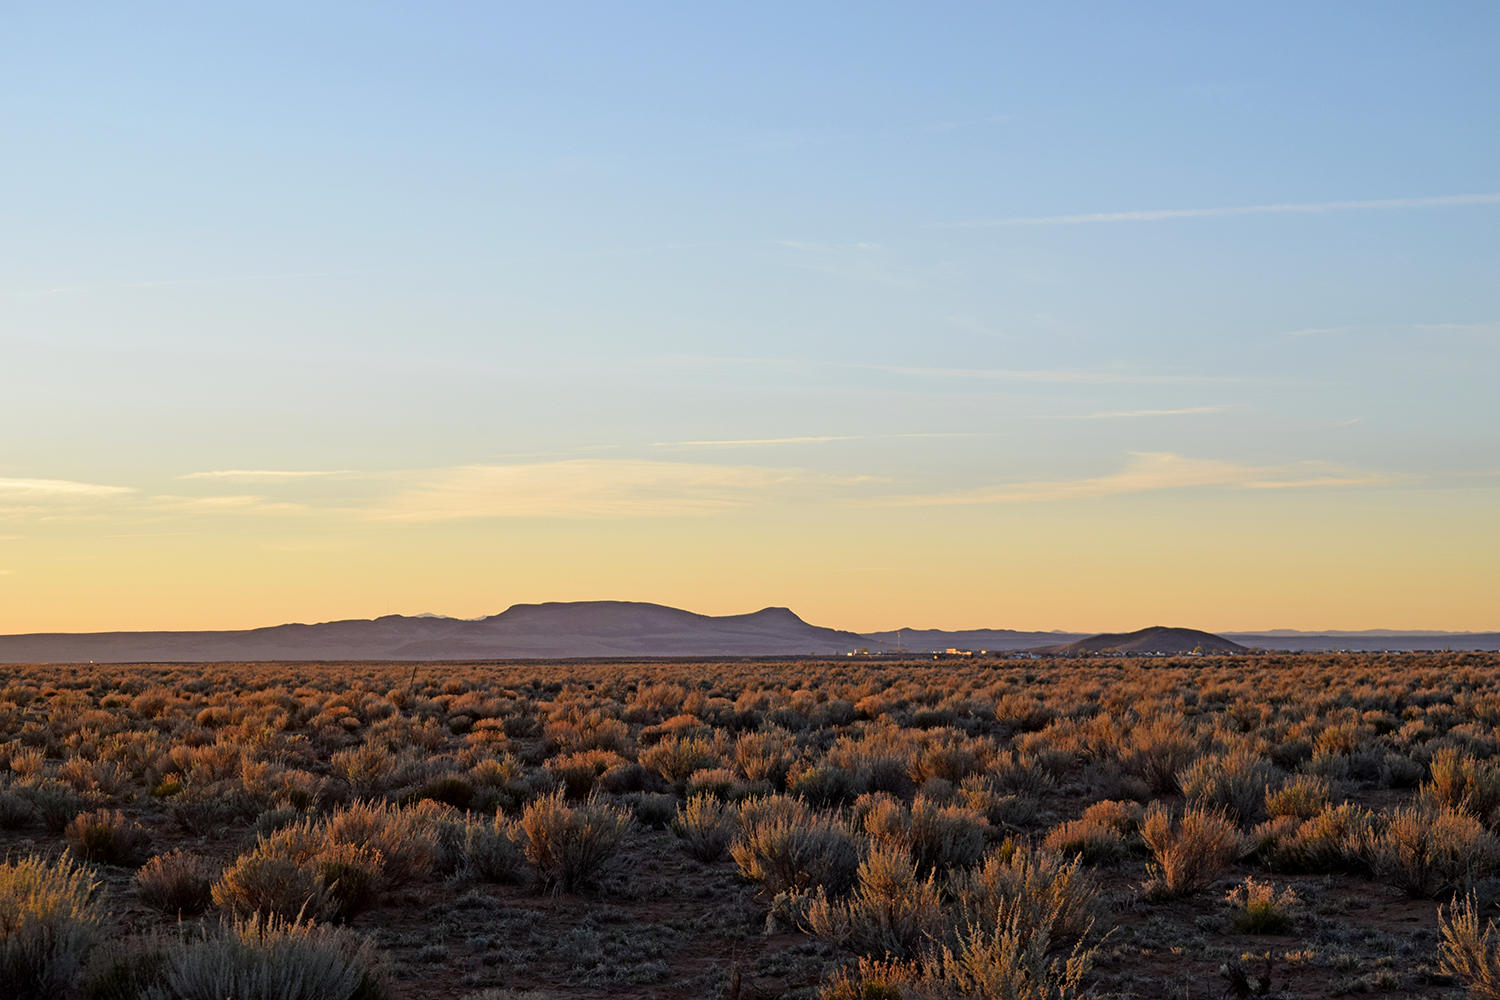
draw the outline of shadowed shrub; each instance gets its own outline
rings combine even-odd
[[[77,815],[66,827],[64,835],[70,846],[82,859],[93,862],[121,866],[137,866],[148,856],[150,839],[145,830],[125,817],[120,811],[101,810]]]
[[[1346,802],[1326,809],[1300,824],[1290,836],[1278,836],[1260,852],[1275,871],[1308,873],[1362,873],[1369,870],[1374,818],[1368,810]]]
[[[135,880],[144,903],[169,915],[192,915],[202,912],[211,903],[214,878],[213,866],[203,858],[178,850],[152,858],[136,873]]]
[[[526,872],[526,857],[517,841],[520,834],[516,823],[497,814],[490,822],[471,820],[464,823],[463,856],[463,870],[470,876],[487,882],[504,883],[519,883]]]
[[[377,974],[374,954],[361,939],[342,929],[253,917],[212,931],[199,938],[186,940],[167,949],[158,982],[147,989],[142,1000],[382,1000],[386,990]]]

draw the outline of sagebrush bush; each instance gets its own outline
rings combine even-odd
[[[1396,809],[1387,817],[1384,827],[1372,842],[1373,861],[1377,873],[1415,897],[1431,898],[1452,892],[1494,871],[1500,859],[1500,843],[1473,815],[1448,807],[1431,809],[1413,805]]]
[[[470,876],[487,882],[504,883],[516,883],[521,881],[527,870],[525,854],[517,842],[521,835],[518,823],[498,814],[491,821],[469,820],[465,822],[462,848],[463,870]]]
[[[1326,808],[1297,826],[1294,832],[1276,838],[1261,851],[1274,871],[1314,873],[1361,873],[1369,870],[1371,849],[1374,833],[1374,816],[1370,811],[1348,802]]]
[[[832,900],[819,888],[804,913],[805,926],[812,933],[871,957],[913,957],[940,934],[943,923],[942,899],[932,875],[921,878],[908,852],[896,848],[875,846],[858,866],[855,888],[846,901]]]
[[[1036,922],[1031,908],[1016,900],[1001,906],[990,926],[971,925],[963,929],[952,947],[945,945],[935,962],[933,976],[960,996],[997,1000],[1072,1000],[1086,995],[1085,978],[1092,967],[1097,948],[1077,940],[1071,951],[1061,955],[1046,921]]]
[[[291,920],[319,920],[329,918],[337,906],[322,873],[308,863],[265,848],[263,841],[257,848],[239,858],[224,870],[211,888],[211,899],[233,917]]]
[[[0,862],[0,980],[8,1000],[52,1000],[67,994],[78,975],[88,951],[102,931],[106,915],[97,894],[99,884],[93,871],[66,854],[55,862],[33,855],[14,861]]]
[[[254,917],[233,923],[194,939],[185,940],[167,949],[156,982],[147,989],[142,1000],[382,1000],[386,992],[373,951],[359,938],[343,929]]]
[[[128,819],[119,810],[101,810],[76,815],[65,828],[64,836],[75,853],[84,860],[98,863],[132,867],[141,864],[149,854],[150,837],[140,825]]]
[[[735,832],[736,812],[710,795],[701,794],[692,797],[678,809],[671,823],[672,830],[689,854],[700,861],[711,862],[722,858]]]
[[[821,888],[831,895],[841,895],[852,885],[859,865],[859,852],[849,831],[841,822],[824,816],[793,818],[768,814],[747,819],[742,809],[740,831],[730,846],[730,853],[740,872],[747,878],[761,883],[768,894],[797,890],[803,891]]]
[[[1156,860],[1149,868],[1148,897],[1165,898],[1189,895],[1207,888],[1247,851],[1248,846],[1234,822],[1221,812],[1189,806],[1175,820],[1161,803],[1154,803],[1146,812],[1139,828],[1143,841]]]
[[[1099,888],[1077,858],[1065,858],[1051,851],[1008,843],[986,857],[978,868],[953,874],[948,887],[962,918],[958,925],[994,931],[1001,914],[1018,908],[1027,926],[1044,926],[1048,940],[1061,943],[1081,940],[1093,926],[1100,912]]]
[[[1266,794],[1276,771],[1269,762],[1250,749],[1241,747],[1223,756],[1203,756],[1184,768],[1177,776],[1179,786],[1188,801],[1205,808],[1221,810],[1247,826],[1264,818]]]
[[[1500,760],[1480,760],[1462,753],[1456,747],[1444,746],[1435,751],[1429,764],[1430,780],[1420,788],[1423,799],[1436,806],[1444,806],[1468,813],[1481,821],[1493,822],[1500,810]]]
[[[1439,967],[1443,973],[1456,977],[1467,987],[1470,995],[1478,1000],[1500,1000],[1500,936],[1493,921],[1487,921],[1481,930],[1478,904],[1472,893],[1446,909],[1439,909]]]
[[[578,805],[567,804],[560,791],[527,804],[519,824],[525,836],[524,853],[536,868],[544,886],[568,892],[596,885],[612,866],[632,823],[632,817],[625,810],[597,799]]]
[[[192,915],[202,912],[212,900],[212,888],[215,877],[214,867],[203,858],[177,849],[167,854],[153,857],[136,873],[135,879],[142,901],[168,915]]]
[[[425,877],[432,872],[437,850],[437,838],[432,819],[441,812],[430,801],[403,808],[384,803],[357,801],[334,812],[327,821],[324,835],[328,844],[348,844],[368,850],[379,856],[383,880],[392,885],[403,885]]]
[[[1329,782],[1320,776],[1305,774],[1290,775],[1278,788],[1267,788],[1265,795],[1265,813],[1272,818],[1289,816],[1304,820],[1312,818],[1327,808],[1331,800],[1331,790]]]

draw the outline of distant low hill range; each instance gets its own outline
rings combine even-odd
[[[1061,655],[1089,655],[1106,653],[1179,655],[1196,653],[1213,654],[1246,653],[1250,651],[1247,647],[1219,636],[1195,629],[1178,627],[1154,626],[1132,632],[1101,634],[1050,648],[1045,651]]]
[[[285,660],[454,660],[666,657],[827,656],[865,651],[872,654],[925,653],[948,650],[1011,652],[1085,653],[1109,650],[1139,653],[1238,652],[1246,647],[1289,650],[1363,649],[1368,650],[1439,649],[1500,650],[1500,633],[1304,633],[1285,631],[1217,636],[1196,630],[1155,628],[1119,635],[979,629],[956,631],[909,629],[863,634],[811,625],[783,606],[740,615],[708,616],[655,604],[617,600],[514,605],[504,612],[475,620],[430,615],[386,617],[230,631],[178,631],[32,634],[0,636],[0,663],[280,661]]]
[[[187,662],[283,660],[418,660],[664,656],[833,655],[868,646],[870,641],[858,634],[808,624],[788,609],[774,607],[743,615],[707,616],[654,604],[613,601],[518,604],[499,614],[475,620],[430,616],[387,616],[371,620],[350,620],[313,624],[291,624],[241,631],[126,632],[0,636],[0,662]]]

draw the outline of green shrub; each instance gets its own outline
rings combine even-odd
[[[49,1000],[66,994],[78,976],[84,958],[101,931],[106,916],[96,893],[99,884],[92,871],[65,854],[54,863],[33,855],[14,861],[0,862],[0,980],[8,1000]]]

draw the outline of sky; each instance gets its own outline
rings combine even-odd
[[[1500,629],[1500,12],[1494,3],[1033,4],[259,3],[6,3],[0,58],[0,632],[242,627],[399,613],[493,614],[516,602],[628,598],[720,615],[786,605],[816,624],[864,630],[903,627]]]

